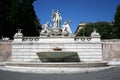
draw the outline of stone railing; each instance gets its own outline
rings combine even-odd
[[[92,38],[90,37],[75,37],[75,41],[81,41],[82,42],[87,41],[91,41]]]
[[[39,41],[39,37],[24,37],[23,36],[22,41]]]
[[[100,42],[100,40],[101,42],[100,37],[75,37],[75,42]]]
[[[100,37],[76,37],[74,38],[73,36],[74,41],[73,39],[73,42],[100,42],[100,40],[101,42]],[[44,37],[40,38],[41,37],[23,37],[19,38],[15,38],[14,41],[20,42],[18,41],[23,42],[23,41],[26,42],[35,42],[40,41],[44,39]],[[61,39],[60,36],[59,39]],[[61,38],[64,39],[64,38],[65,37]],[[68,36],[68,38],[69,38],[69,37]],[[49,38],[48,37],[48,39],[49,39]],[[53,37],[53,39],[54,39],[54,38]],[[66,37],[66,39],[67,39],[67,38]]]

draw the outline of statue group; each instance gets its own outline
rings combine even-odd
[[[61,24],[62,18],[60,13],[57,9],[56,13],[53,9],[52,11],[52,16],[51,16],[53,23],[52,27],[49,22],[46,22],[46,24],[42,25],[42,31],[40,32],[40,36],[45,36],[43,37],[47,36],[45,37],[58,36],[70,36],[70,35],[72,32],[70,26],[70,20],[69,20],[65,22],[64,23],[62,27],[64,28],[61,28]]]

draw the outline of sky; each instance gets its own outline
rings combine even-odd
[[[46,22],[50,22],[51,25],[53,25],[53,24],[51,19],[52,13],[53,8],[55,11],[59,10],[61,14],[62,18],[61,27],[65,21],[70,20],[71,20],[71,24],[70,24],[73,34],[77,28],[79,24],[79,23],[84,22],[97,22],[102,21],[109,22],[114,21],[114,15],[116,11],[116,7],[120,4],[120,0],[37,0],[33,3],[34,9],[39,20],[42,25],[46,23]]]

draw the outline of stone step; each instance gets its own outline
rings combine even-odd
[[[26,67],[103,67],[108,66],[107,63],[108,62],[80,62],[70,63],[68,62],[69,63],[64,62],[66,63],[62,62],[64,63],[41,63],[31,62],[29,63],[25,62],[27,63],[18,62],[20,63],[16,62],[9,62],[5,64],[9,66],[13,66]]]

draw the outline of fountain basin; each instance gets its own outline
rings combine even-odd
[[[37,54],[39,58],[42,62],[79,62],[80,60],[78,55],[77,52],[67,52],[59,51],[55,51],[53,52],[37,52]]]

